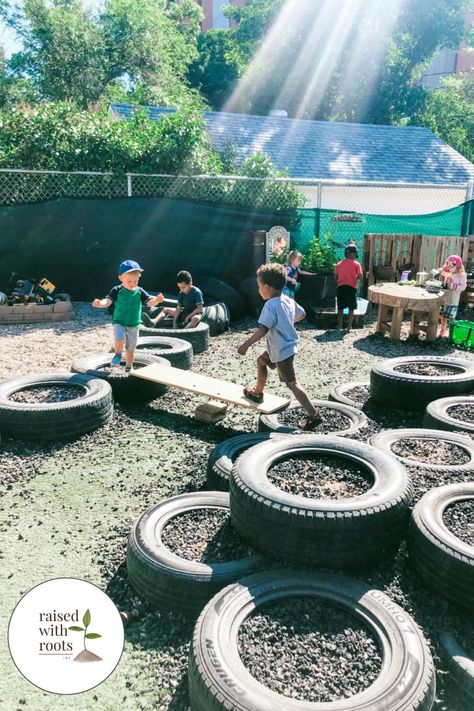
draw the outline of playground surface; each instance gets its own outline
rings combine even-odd
[[[173,390],[147,405],[117,405],[110,424],[71,443],[41,445],[4,438],[0,445],[0,488],[3,500],[0,515],[2,565],[0,575],[2,591],[0,650],[1,667],[4,671],[0,679],[0,709],[15,711],[26,709],[93,711],[188,710],[186,673],[188,646],[193,626],[175,614],[151,610],[128,585],[125,563],[127,540],[132,522],[150,506],[169,496],[205,488],[207,457],[214,446],[228,437],[257,430],[257,413],[231,406],[225,420],[215,425],[195,421],[193,412],[206,398]],[[40,582],[62,576],[83,578],[103,588],[127,617],[124,653],[116,671],[100,687],[76,696],[56,696],[35,688],[19,674],[10,657],[6,643],[6,631],[12,610],[24,593]],[[373,324],[346,334],[315,329],[303,323],[297,369],[300,380],[314,398],[326,398],[331,388],[338,383],[368,379],[371,366],[380,359],[405,355],[453,355],[474,360],[474,356],[457,350],[446,341],[425,345],[419,342],[394,342],[372,334]],[[10,326],[2,330],[2,358],[0,362],[0,380],[31,373],[68,371],[73,360],[87,353],[108,352],[111,342],[111,329],[107,316],[85,304],[74,304],[77,320],[63,324]],[[455,627],[463,624],[440,599],[425,600],[424,587],[408,569],[403,545],[395,561],[376,569],[365,579],[388,594],[413,615],[430,640],[441,617]],[[236,348],[255,326],[249,318],[213,340],[208,351],[195,357],[193,371],[233,382],[252,383],[258,344],[242,358]],[[385,427],[419,426],[419,416],[400,416],[386,417]],[[286,398],[288,392],[273,373],[268,381],[271,392]],[[444,702],[440,676],[438,711],[455,711]],[[432,650],[438,670],[444,671],[435,646]]]

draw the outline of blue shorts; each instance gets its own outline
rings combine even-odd
[[[125,347],[127,351],[135,351],[137,345],[139,329],[139,326],[133,327],[124,326],[123,324],[115,323],[113,324],[114,340],[119,341],[125,340]]]

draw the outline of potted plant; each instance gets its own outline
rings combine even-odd
[[[333,304],[336,293],[336,283],[334,275],[334,269],[338,258],[331,240],[327,238],[320,239],[315,235],[310,242],[307,249],[304,253],[304,258],[302,262],[302,268],[306,271],[312,272],[312,275],[301,275],[301,288],[298,294],[298,300],[302,305],[315,306],[328,306]]]

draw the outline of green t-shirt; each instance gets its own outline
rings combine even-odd
[[[151,297],[143,288],[139,287],[132,290],[127,289],[122,285],[116,285],[110,292],[107,297],[113,302],[114,309],[112,323],[116,323],[129,327],[136,327],[141,324],[142,310],[142,305],[146,303]]]

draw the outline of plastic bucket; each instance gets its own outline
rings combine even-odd
[[[463,346],[467,348],[474,348],[474,322],[468,321],[453,321],[450,325],[450,340],[454,345]]]

